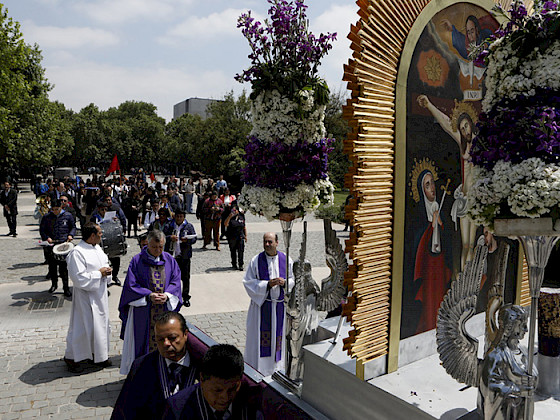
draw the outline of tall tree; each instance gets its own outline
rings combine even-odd
[[[334,148],[333,152],[329,155],[329,177],[332,183],[338,188],[344,187],[344,175],[347,173],[350,163],[346,155],[343,151],[343,143],[349,132],[349,127],[347,122],[343,118],[342,113],[342,109],[345,99],[344,93],[340,92],[331,92],[325,113],[325,118],[324,122],[328,138],[335,138]]]
[[[25,43],[19,24],[9,17],[7,9],[0,3],[0,167],[7,171],[11,168],[51,164],[56,149],[62,144],[61,153],[67,153],[70,139],[60,123],[64,116],[64,111],[60,106],[49,102],[48,93],[51,87],[46,78],[41,64],[42,56],[37,45],[31,46]]]

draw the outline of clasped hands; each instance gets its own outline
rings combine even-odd
[[[168,296],[164,293],[156,293],[154,292],[149,295],[150,300],[155,304],[163,304],[168,300]]]
[[[278,277],[277,278],[271,279],[268,282],[268,287],[271,288],[278,285],[280,286],[284,286],[285,282],[285,279]]]

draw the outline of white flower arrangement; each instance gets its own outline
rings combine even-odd
[[[557,206],[560,201],[560,165],[547,163],[538,158],[529,158],[518,164],[502,161],[498,161],[491,172],[476,166],[474,176],[475,181],[468,194],[469,208],[469,216],[478,224],[490,226],[495,218],[500,215],[501,206],[506,203],[513,216],[528,218],[536,218],[551,212],[553,208]]]
[[[515,56],[513,47],[511,42],[504,42],[502,38],[492,43],[489,49],[493,57],[488,63],[485,78],[486,93],[483,103],[483,112],[489,112],[498,101],[504,98],[514,99],[517,95],[522,94],[533,96],[537,87],[544,88],[560,89],[560,45],[560,41],[556,40],[545,50],[541,52],[536,48],[522,60]]]
[[[266,142],[272,142],[280,140],[287,144],[292,145],[302,139],[309,143],[318,141],[325,137],[326,132],[323,121],[326,107],[322,105],[318,106],[314,103],[314,91],[307,89],[303,89],[298,93],[301,103],[296,102],[280,94],[277,90],[261,92],[252,102],[251,110],[253,129],[250,134]],[[303,116],[297,115],[303,112]]]
[[[245,185],[242,189],[239,199],[239,204],[242,209],[248,210],[255,214],[261,215],[271,221],[278,217],[281,209],[296,209],[305,213],[313,211],[321,204],[333,204],[334,185],[327,179],[324,180],[318,180],[312,185],[303,183],[297,186],[295,190],[287,193],[281,193],[277,190],[268,188]]]

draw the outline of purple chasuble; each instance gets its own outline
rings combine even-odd
[[[264,302],[261,307],[260,338],[260,357],[271,357],[271,351],[272,317],[272,303],[269,289]],[[281,358],[284,314],[284,288],[281,286],[279,300],[275,305],[276,321],[276,337],[275,360],[277,363]],[[265,252],[260,252],[258,259],[258,266],[259,280],[270,280],[267,260]],[[279,276],[287,280],[287,266],[286,255],[281,252],[277,252],[279,265]]]
[[[167,303],[160,305],[153,305],[148,296],[153,292],[166,292],[178,297],[179,303],[174,311],[179,311],[182,303],[181,290],[181,273],[176,261],[170,254],[163,252],[159,261],[155,261],[147,252],[147,246],[131,260],[123,287],[119,307],[119,316],[122,321],[121,339],[124,339],[124,333],[128,319],[129,304],[143,297],[148,301],[146,306],[135,307],[133,311],[134,323],[135,356],[136,358],[149,352],[152,330],[152,316],[157,312],[167,312]],[[154,306],[161,307],[156,309]]]

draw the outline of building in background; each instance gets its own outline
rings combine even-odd
[[[197,98],[189,98],[174,105],[173,112],[173,119],[177,118],[184,114],[188,113],[194,115],[198,115],[205,119],[207,118],[207,108],[210,103],[216,102],[218,101],[213,99]]]

